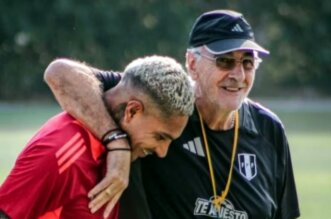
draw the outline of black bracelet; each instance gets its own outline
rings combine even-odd
[[[114,151],[131,151],[131,148],[114,148],[108,149],[106,146],[106,150],[109,152]]]
[[[118,128],[113,128],[115,129],[111,129],[107,131],[107,132],[102,135],[101,140],[103,142],[106,136],[111,133],[115,131],[119,132],[123,132],[122,129]]]
[[[122,132],[118,132],[108,135],[103,139],[102,143],[106,148],[107,146],[110,142],[120,139],[123,139],[128,137],[128,135],[126,133]]]

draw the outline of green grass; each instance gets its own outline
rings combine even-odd
[[[307,112],[307,109],[300,112],[277,110],[276,111],[284,123],[288,134],[299,197],[302,219],[321,218],[329,218],[331,214],[331,204],[330,200],[331,194],[331,110],[328,110]],[[0,105],[0,184],[4,180],[10,169],[14,163],[16,157],[26,143],[46,120],[60,110],[56,105],[45,105],[31,104],[29,105],[19,104],[13,105]]]
[[[297,132],[293,133],[289,132],[289,139],[291,146],[291,150],[295,172],[295,174],[299,196],[302,218],[329,218],[331,213],[331,204],[330,200],[331,192],[331,161],[330,157],[331,153],[331,133],[314,133],[310,134]]]
[[[286,128],[290,146],[296,181],[299,198],[302,219],[321,218],[330,218],[331,212],[331,204],[330,200],[331,194],[331,116],[331,110],[324,110],[326,111],[308,112],[284,112],[278,111],[277,113],[283,121]]]
[[[0,183],[2,183],[8,173],[14,164],[16,158],[19,153],[25,145],[29,139],[33,136],[44,122],[53,115],[54,115],[61,110],[57,105],[53,105],[47,104],[48,105],[32,104],[1,104],[0,107]]]

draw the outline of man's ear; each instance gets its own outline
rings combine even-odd
[[[142,102],[138,100],[129,100],[126,106],[124,113],[124,118],[123,118],[125,122],[129,122],[130,121],[136,116],[143,113],[144,111],[144,106]]]
[[[192,52],[188,51],[187,50],[186,57],[186,67],[188,71],[188,72],[194,81],[196,79],[198,74],[195,72],[197,72],[196,69],[196,62],[197,60],[195,56]]]

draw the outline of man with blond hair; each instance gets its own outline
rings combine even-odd
[[[170,142],[179,137],[183,130],[193,110],[194,102],[193,90],[188,77],[181,65],[169,57],[153,56],[137,59],[128,65],[116,86],[104,93],[103,98],[107,109],[119,126],[106,131],[100,140],[81,123],[65,112],[60,113],[49,120],[29,142],[17,159],[14,167],[0,189],[0,218],[21,219],[74,219],[110,218],[114,219],[118,218],[118,205],[114,198],[108,207],[113,210],[110,215],[103,215],[104,208],[92,214],[88,207],[88,193],[102,178],[106,170],[105,161],[107,154],[117,153],[135,160],[139,157],[143,158],[149,154],[154,154],[161,158],[166,156]],[[72,67],[90,71],[90,67],[84,64],[64,59],[59,59],[51,63],[46,70],[47,74],[70,71]],[[131,146],[116,144],[120,141],[130,141]],[[119,189],[115,184],[110,190],[115,191]],[[121,167],[126,174],[129,167]],[[87,87],[81,87],[82,92]]]

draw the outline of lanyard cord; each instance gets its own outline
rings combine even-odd
[[[213,167],[210,154],[209,147],[203,122],[200,112],[198,111],[200,122],[203,138],[206,152],[207,156],[208,163],[211,180],[212,185],[213,189],[213,194],[214,196],[213,203],[218,209],[224,201],[229,191],[230,186],[232,178],[232,175],[235,157],[238,140],[239,122],[239,115],[237,110],[235,113],[235,118],[234,131],[235,129],[234,135],[234,139],[232,149],[231,163],[228,177],[225,189],[222,193],[220,197],[217,196],[217,191],[216,187],[215,178]]]

